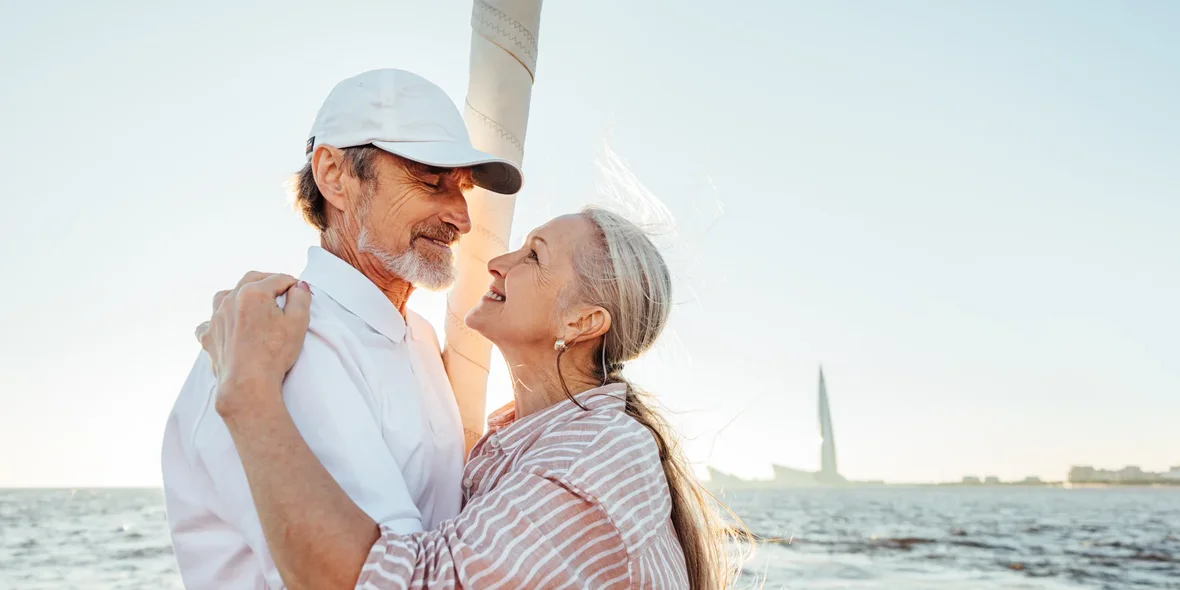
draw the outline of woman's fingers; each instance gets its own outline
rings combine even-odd
[[[302,326],[301,330],[306,330],[309,320],[310,308],[312,295],[305,282],[300,281],[287,291],[286,303],[284,309],[284,314],[288,317],[296,321]]]
[[[309,286],[288,275],[252,272],[245,275],[239,285],[232,290],[218,292],[213,299],[214,309],[212,318],[196,328],[196,336],[209,357],[214,373],[218,377],[217,412],[224,413],[237,411],[253,402],[240,400],[242,393],[225,385],[239,381],[272,381],[279,384],[298,358],[309,323],[311,295]],[[279,308],[276,299],[286,293],[286,299],[283,309]]]
[[[248,294],[264,298],[274,299],[288,290],[297,281],[294,277],[280,273],[264,273],[256,271],[247,272],[232,290],[225,290],[217,292],[213,299],[213,312],[217,312],[225,298],[230,296],[237,297]]]
[[[264,277],[260,280],[246,284],[239,289],[244,293],[249,292],[263,296],[272,300],[287,292],[297,281],[294,277],[284,274],[275,274]]]
[[[233,292],[230,290],[223,290],[219,291],[214,295],[212,309],[213,307],[213,312],[216,312],[225,298]]]
[[[249,283],[252,283],[260,281],[268,277],[273,275],[273,273],[264,273],[257,271],[250,271],[243,276],[236,285],[234,289],[238,289]]]
[[[210,327],[210,321],[205,321],[197,326],[194,333],[198,341],[203,343],[203,339],[208,332]]]

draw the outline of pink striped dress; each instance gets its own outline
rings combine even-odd
[[[397,588],[546,589],[579,588],[689,588],[684,560],[670,517],[670,495],[652,433],[624,412],[625,385],[607,385],[576,396],[588,412],[566,400],[517,421],[510,405],[496,412],[489,420],[489,431],[474,448],[464,471],[464,508],[459,516],[431,531],[404,536],[383,529],[364,566],[356,588],[382,590]]]

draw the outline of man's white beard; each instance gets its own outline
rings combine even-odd
[[[357,249],[359,253],[371,255],[389,272],[416,286],[431,290],[441,290],[450,286],[455,280],[453,265],[449,263],[439,263],[426,259],[412,245],[405,251],[399,254],[392,254],[373,242],[367,228],[362,228],[357,238]]]

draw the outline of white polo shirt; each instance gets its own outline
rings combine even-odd
[[[294,422],[315,454],[352,500],[372,518],[402,534],[432,529],[442,521],[456,516],[460,509],[464,442],[459,414],[441,359],[440,349],[434,329],[419,315],[407,311],[408,322],[373,283],[353,267],[319,247],[311,247],[302,277],[313,290],[309,330],[301,353],[283,386],[283,396]],[[167,512],[175,553],[186,589],[276,589],[284,587],[269,553],[243,469],[229,432],[214,408],[216,381],[206,354],[199,355],[169,417],[164,438],[162,464]]]

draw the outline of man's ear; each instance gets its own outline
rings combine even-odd
[[[343,162],[344,152],[332,146],[322,145],[315,149],[312,160],[312,171],[317,186],[320,192],[331,206],[341,211],[347,211],[348,199],[344,186],[345,178]]]
[[[566,343],[589,341],[604,335],[610,328],[612,320],[608,311],[598,306],[586,306],[578,309],[566,326]]]

